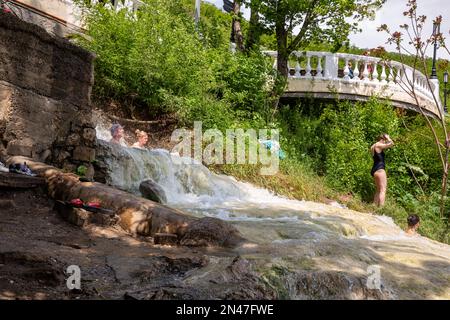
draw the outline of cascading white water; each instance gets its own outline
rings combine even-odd
[[[203,165],[190,158],[179,156],[163,149],[144,149],[116,146],[120,151],[120,156],[106,158],[109,170],[108,183],[119,188],[139,195],[139,185],[143,180],[151,179],[161,186],[166,193],[168,205],[201,215],[214,216],[225,220],[242,221],[257,221],[266,220],[270,221],[310,223],[315,220],[318,229],[326,230],[320,222],[325,218],[316,212],[323,210],[328,210],[330,206],[316,203],[289,199],[275,195],[266,189],[258,188],[248,183],[241,182],[229,176],[215,174]],[[111,137],[108,131],[100,125],[96,127],[98,139],[108,141]],[[379,220],[379,222],[394,225],[391,218],[386,217],[385,221]],[[335,207],[342,208],[337,202]]]
[[[120,156],[107,159],[109,184],[139,195],[139,183],[150,178],[163,188],[167,197],[167,204],[189,211],[211,215],[227,220],[280,219],[280,220],[299,219],[293,212],[307,212],[308,208],[304,201],[292,200],[277,196],[267,190],[256,187],[248,183],[243,183],[229,176],[215,174],[203,165],[191,158],[179,156],[164,149],[143,149],[120,146],[114,146],[120,151]],[[98,139],[109,141],[111,137],[107,129],[99,125],[96,129]]]

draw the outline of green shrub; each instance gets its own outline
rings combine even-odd
[[[77,167],[76,174],[82,177],[84,177],[86,175],[88,168],[85,166],[83,165],[81,165]]]
[[[231,18],[210,4],[201,4],[205,15],[197,32],[191,15],[192,3],[182,0],[146,0],[147,6],[142,6],[135,18],[125,10],[117,12],[106,8],[100,4],[85,7],[88,37],[78,38],[79,44],[96,53],[94,94],[97,99],[115,99],[126,104],[133,103],[139,108],[149,108],[151,114],[155,115],[170,113],[177,115],[182,125],[195,120],[207,122],[205,127],[215,127],[224,128],[239,118],[248,119],[251,123],[256,118],[266,119],[269,98],[268,76],[275,77],[270,61],[260,53],[244,54],[233,54],[228,50],[229,39],[223,36],[229,32]],[[217,123],[213,123],[216,118],[224,118]]]

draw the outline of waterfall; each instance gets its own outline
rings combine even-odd
[[[303,201],[293,200],[278,196],[267,190],[256,187],[248,183],[238,181],[232,177],[211,172],[207,167],[191,158],[179,156],[164,149],[143,149],[107,144],[111,137],[107,129],[100,125],[96,128],[99,144],[109,148],[103,160],[107,164],[108,170],[107,183],[123,190],[139,195],[139,185],[143,180],[151,179],[163,188],[167,197],[167,204],[175,207],[191,209],[198,211],[216,209],[216,216],[226,219],[247,217],[254,211],[255,215],[261,218],[263,213],[256,211],[275,207],[285,212],[287,216],[280,215],[277,219],[298,219],[287,212],[297,210],[307,211]],[[247,212],[239,214],[245,206]]]
[[[140,149],[111,144],[107,142],[110,138],[109,131],[100,125],[96,128],[100,146],[107,148],[103,160],[108,168],[107,183],[120,189],[139,195],[139,186],[142,181],[152,178],[165,192],[168,205],[199,216],[213,216],[229,221],[278,223],[272,228],[295,228],[282,237],[281,242],[311,237],[317,240],[321,240],[336,236],[358,238],[373,241],[411,240],[393,221],[390,217],[359,213],[349,210],[339,204],[331,205],[300,200],[295,200],[276,195],[268,190],[256,187],[251,184],[238,181],[232,177],[211,172],[208,168],[188,157],[181,157],[164,149]],[[274,241],[280,242],[280,238]]]

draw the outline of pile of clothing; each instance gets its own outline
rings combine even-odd
[[[36,176],[27,165],[25,161],[23,164],[18,163],[12,164],[9,167],[9,172],[14,173],[24,174],[30,176]]]
[[[280,145],[278,141],[270,140],[263,140],[259,139],[258,141],[264,146],[272,153],[278,154],[279,159],[283,160],[284,158],[285,160],[286,156],[282,149],[281,151]]]

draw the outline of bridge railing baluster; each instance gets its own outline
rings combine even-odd
[[[373,63],[372,61],[372,81],[375,82],[379,82],[378,76],[379,78],[378,69],[378,64],[375,60]]]
[[[306,56],[307,60],[306,69],[305,77],[311,77],[311,69],[312,71],[311,64],[311,55],[307,53]]]
[[[363,74],[363,81],[369,81],[370,79],[369,77],[368,62],[366,58],[364,61],[364,68],[362,76]]]
[[[345,64],[343,73],[344,73],[343,79],[346,80],[350,80],[350,75],[349,77],[350,72],[349,65],[348,66],[349,60],[347,57],[345,60]]]
[[[394,70],[392,65],[389,62],[388,67],[388,76],[387,80],[389,84],[394,84],[394,79],[393,74]]]
[[[316,77],[321,78],[323,77],[322,72],[323,71],[321,63],[322,56],[319,54],[315,57],[317,57],[317,64],[316,73]]]
[[[300,58],[300,54],[297,52],[295,52],[294,55],[296,58],[295,74],[294,75],[295,78],[300,78],[301,76]]]
[[[332,53],[325,53],[325,68],[324,77],[328,79],[337,79],[338,77],[338,69],[339,59],[337,55]]]
[[[382,84],[386,84],[387,83],[386,78],[386,64],[387,63],[383,62],[380,64],[382,65],[382,69],[380,77],[381,78],[381,82]]]

